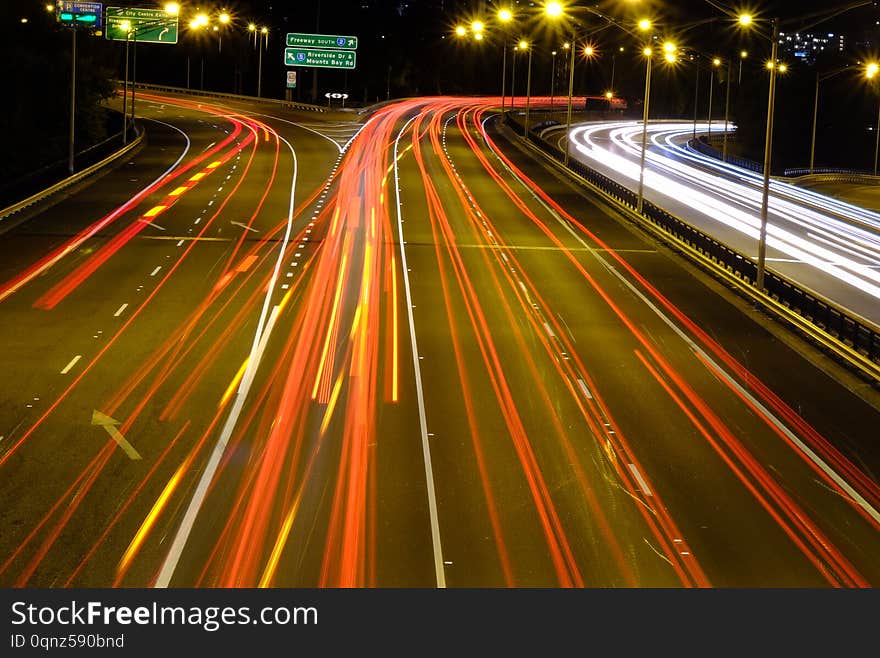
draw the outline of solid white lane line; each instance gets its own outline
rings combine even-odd
[[[67,374],[81,358],[82,355],[76,355],[60,372],[60,374]]]
[[[439,525],[439,521],[430,447],[428,436],[424,397],[416,336],[412,308],[413,308],[406,254],[404,247],[398,163],[399,142],[408,127],[417,117],[413,116],[403,127],[395,140],[394,155],[394,177],[396,193],[398,227],[400,240],[399,247],[401,258],[401,269],[404,275],[404,285],[410,334],[421,433],[432,539],[434,555],[435,575],[438,588],[445,588],[446,584]]]
[[[636,479],[639,485],[639,487],[646,496],[653,496],[652,492],[643,478],[641,474],[635,465],[629,462],[628,466],[633,475]]]
[[[119,308],[114,314],[114,317],[118,317],[124,312],[128,305],[128,303],[123,303]]]

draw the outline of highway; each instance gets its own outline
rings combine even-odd
[[[880,214],[784,181],[773,180],[770,185],[767,248],[767,267],[879,326],[880,319]],[[649,122],[644,197],[756,261],[757,257],[763,182],[761,174],[688,150],[685,143],[695,133],[708,134],[709,124],[686,122]],[[562,131],[548,132],[548,137],[563,146],[568,143],[570,155],[635,191],[638,187],[642,131],[641,122],[617,121],[575,125],[567,141]],[[711,131],[720,132],[724,126],[716,122]]]
[[[144,93],[138,96],[148,144],[127,162],[16,225],[0,226],[0,309],[4,372],[0,397],[0,585],[18,587],[863,587],[880,585],[879,396],[631,226],[610,208],[514,147],[491,113],[492,99],[417,98],[384,105],[367,114],[295,112],[265,105]]]

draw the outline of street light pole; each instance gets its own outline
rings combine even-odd
[[[68,169],[70,174],[74,173],[75,135],[75,116],[76,94],[76,27],[71,27],[72,37],[71,68],[71,89],[70,110],[69,133],[69,152]]]
[[[878,103],[878,114],[877,125],[875,129],[875,145],[874,164],[873,173],[876,177],[878,173],[878,153],[880,153],[880,103]]]
[[[732,58],[728,58],[727,73],[725,83],[726,88],[725,93],[725,107],[724,130],[723,136],[722,159],[723,163],[727,161],[728,139],[729,117],[730,101],[730,89]]]
[[[817,70],[815,85],[814,104],[812,126],[810,159],[809,174],[813,175],[814,171],[815,150],[817,125],[818,105],[819,95],[820,75]]]
[[[260,41],[258,63],[258,81],[257,98],[261,97],[262,65],[263,45],[262,40],[265,33],[263,28],[260,34]]]
[[[123,112],[123,144],[127,144],[127,132],[128,114],[127,110],[128,106],[128,92],[129,70],[129,52],[130,30],[126,32],[125,57],[124,73]]]
[[[646,48],[645,53],[647,62],[646,67],[646,72],[645,95],[643,106],[643,125],[641,145],[640,164],[640,170],[637,207],[637,211],[640,215],[643,211],[644,195],[644,184],[645,162],[647,143],[647,125],[649,113],[649,107],[651,80],[652,63],[653,55],[650,49]]]
[[[551,69],[551,89],[550,99],[551,117],[553,111],[555,91],[555,62],[557,51],[553,50],[552,52]]]
[[[136,77],[136,66],[137,58],[136,60],[137,46],[137,32],[135,29],[134,34],[134,38],[132,46],[132,73],[131,96],[131,115],[132,125],[134,128],[135,110],[135,99]]]
[[[779,19],[773,18],[772,23],[771,63],[768,100],[767,122],[765,138],[763,182],[757,269],[757,279],[756,283],[759,290],[763,291],[765,274],[767,225],[768,217],[769,191],[775,98],[778,63]]]
[[[567,167],[569,163],[569,135],[571,130],[572,112],[574,74],[576,42],[575,35],[573,32],[570,47],[571,55],[569,65],[569,84],[568,93],[567,116],[565,138],[564,163]]]
[[[515,107],[515,97],[516,99],[515,90],[516,76],[515,72],[516,66],[516,54],[518,51],[518,46],[513,47],[512,62],[512,66],[511,89],[511,111],[513,111]]]
[[[524,137],[527,141],[530,121],[530,98],[531,76],[531,68],[532,60],[533,44],[528,44],[528,50],[529,54],[528,58],[527,79],[527,84],[526,107],[524,129]]]
[[[715,75],[714,68],[710,68],[710,87],[708,111],[708,128],[709,138],[711,141],[712,119],[713,94],[714,86],[714,79]]]
[[[503,52],[502,59],[502,82],[501,97],[502,101],[501,114],[501,120],[504,121],[505,111],[506,80],[506,61],[507,41],[505,37],[502,52]]]
[[[699,86],[700,74],[699,61],[696,59],[696,74],[694,110],[693,131],[692,139],[696,140],[698,113]]]

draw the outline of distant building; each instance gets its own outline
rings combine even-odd
[[[843,53],[846,48],[846,38],[844,34],[830,33],[786,33],[780,32],[779,42],[781,51],[808,63],[813,63],[818,55],[825,53]]]

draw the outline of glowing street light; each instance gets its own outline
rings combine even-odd
[[[511,10],[507,8],[502,8],[497,12],[498,19],[502,24],[504,28],[504,32],[502,54],[502,83],[501,87],[502,97],[501,120],[504,121],[505,117],[506,89],[506,56],[508,45],[508,33],[507,35],[508,24],[513,20],[513,14]]]
[[[564,13],[564,9],[562,3],[554,1],[545,3],[545,11],[546,15],[552,18],[558,18]]]
[[[641,31],[646,31],[650,30],[652,26],[652,21],[646,18],[639,20],[638,27]]]
[[[455,34],[460,37],[464,37],[467,33],[467,29],[463,26],[460,25],[455,27]]]
[[[472,22],[471,26],[471,30],[476,34],[482,33],[485,27],[482,21],[477,20],[477,21]]]
[[[171,16],[175,16],[179,15],[180,9],[180,5],[176,2],[170,2],[165,4],[164,9],[165,13]]]
[[[738,16],[738,23],[742,26],[750,26],[753,22],[753,16],[745,13]]]

